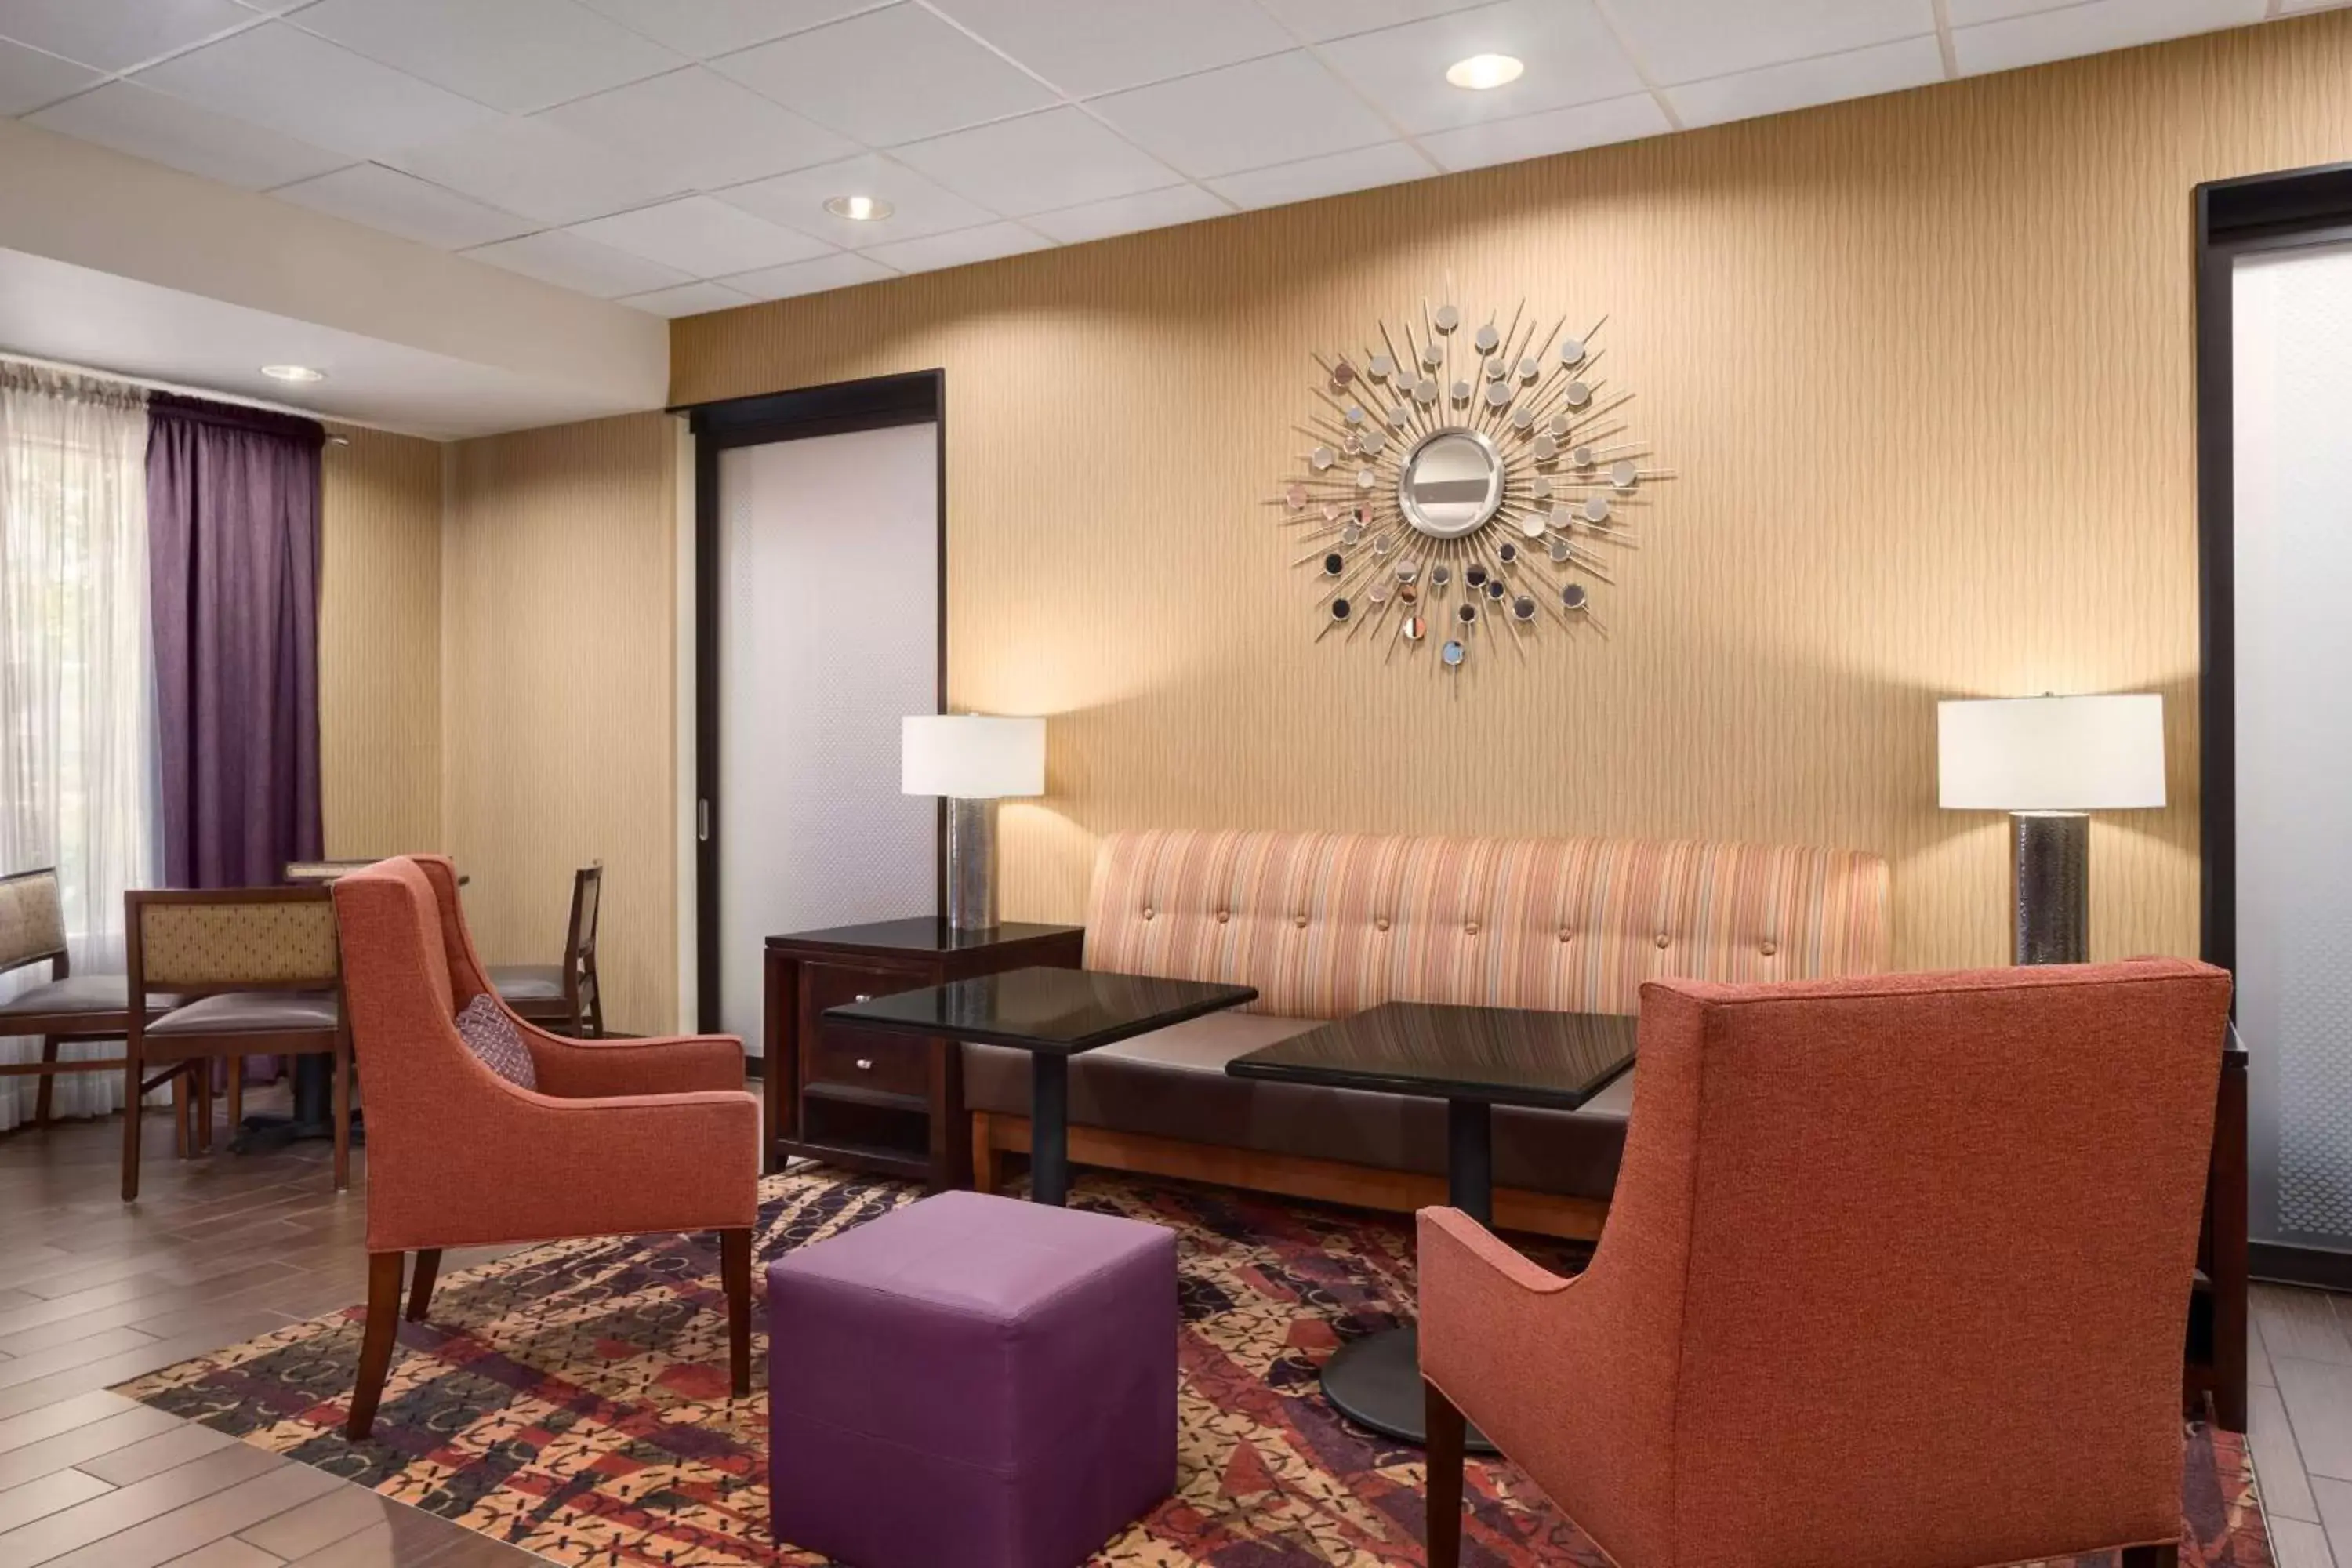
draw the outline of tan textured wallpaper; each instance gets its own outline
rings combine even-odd
[[[2352,157],[2352,16],[2333,15],[677,321],[673,329],[673,400],[688,403],[933,366],[947,368],[951,700],[963,708],[1052,714],[1049,798],[1005,811],[1007,916],[1074,918],[1099,833],[1150,824],[1723,837],[1862,846],[1893,858],[1897,962],[1910,967],[2005,961],[2003,819],[1935,809],[1934,700],[1938,695],[2157,689],[2168,699],[2172,805],[2097,823],[2094,943],[2100,954],[2195,951],[2196,816],[2190,187],[2207,178]],[[1642,517],[1643,546],[1594,599],[1610,632],[1496,647],[1454,679],[1365,638],[1317,640],[1311,581],[1264,501],[1306,443],[1292,428],[1312,409],[1310,350],[1359,344],[1379,321],[1445,298],[1507,315],[1524,295],[1534,312],[1609,318],[1606,368],[1677,479]]]
[[[320,637],[321,784],[326,854],[334,857],[377,856],[441,847],[440,637],[442,447],[436,442],[353,427],[331,426],[349,445],[327,445],[323,453]]]
[[[666,1031],[673,1022],[677,992],[672,726],[674,453],[671,421],[653,413],[457,443],[453,447],[442,574],[444,819],[448,847],[470,879],[465,896],[470,926],[488,963],[552,963],[561,958],[572,869],[593,858],[606,868],[599,956],[608,1027],[633,1032]]]

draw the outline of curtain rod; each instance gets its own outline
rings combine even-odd
[[[327,420],[316,411],[214,389],[189,385],[1,349],[0,359],[113,382],[147,390],[207,399],[306,418],[324,424]],[[349,447],[350,438],[329,431],[325,438],[329,444]]]

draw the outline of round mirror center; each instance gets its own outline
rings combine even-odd
[[[1399,508],[1408,523],[1423,534],[1438,539],[1460,538],[1472,532],[1493,518],[1502,500],[1504,468],[1499,454],[1484,434],[1451,428],[1428,435],[1412,448],[1399,470]]]

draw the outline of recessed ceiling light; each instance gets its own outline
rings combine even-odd
[[[836,196],[826,200],[824,205],[828,211],[840,217],[858,222],[877,221],[889,217],[895,211],[893,205],[880,198],[859,195]]]
[[[276,380],[291,383],[315,383],[327,379],[324,372],[313,368],[296,364],[270,364],[260,367],[262,374]]]
[[[1474,90],[1486,90],[1504,86],[1519,79],[1525,68],[1522,61],[1513,57],[1496,54],[1479,54],[1456,62],[1445,72],[1448,82],[1459,88]]]

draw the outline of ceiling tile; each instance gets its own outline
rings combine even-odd
[[[677,286],[692,280],[686,273],[601,246],[564,230],[551,230],[466,251],[466,256],[561,287],[600,298],[611,299]]]
[[[1620,97],[1644,90],[1643,81],[1589,0],[1507,0],[1414,24],[1336,41],[1319,51],[1332,68],[1359,87],[1410,132],[1430,132]],[[1491,90],[1468,91],[1448,83],[1444,73],[1456,60],[1487,53],[1517,57],[1527,68],[1519,80]]]
[[[564,225],[600,216],[681,193],[687,186],[678,179],[625,154],[582,140],[541,119],[501,118],[455,137],[404,150],[384,159],[394,166],[498,207],[551,225]]]
[[[504,110],[524,112],[587,95],[681,65],[681,57],[568,0],[321,0],[295,16],[295,24],[367,57]]]
[[[1016,222],[1001,222],[974,228],[869,247],[864,254],[901,272],[916,272],[956,267],[1048,247],[1054,242]]]
[[[317,175],[350,163],[347,154],[318,148],[128,82],[117,80],[29,117],[33,124],[206,178],[257,191]]]
[[[1684,82],[1935,33],[1932,0],[1643,0],[1640,4],[1613,5],[1611,15],[1626,43],[1655,82]]]
[[[823,237],[846,248],[982,226],[999,215],[948,190],[889,159],[869,154],[711,193],[721,200],[772,222]],[[856,195],[877,197],[889,203],[894,211],[885,219],[858,221],[839,217],[825,210],[824,203],[834,196]]]
[[[1210,180],[1207,184],[1219,194],[1246,208],[1265,207],[1433,176],[1437,172],[1423,156],[1405,142],[1391,142]]]
[[[1065,244],[1077,244],[1141,230],[1179,225],[1231,215],[1232,206],[1197,185],[1183,184],[1159,191],[1121,197],[1037,216],[1027,220],[1029,226]]]
[[[563,129],[662,168],[686,185],[707,190],[842,158],[858,151],[856,144],[781,107],[740,85],[698,65],[626,86],[550,110],[541,118]]]
[[[2135,46],[2263,20],[2265,0],[2092,0],[2060,10],[2035,13],[1981,26],[1955,27],[1953,34],[1957,67],[1964,75],[1990,72]]]
[[[259,20],[256,14],[227,0],[0,0],[0,36],[107,72],[124,70]]]
[[[1300,37],[1311,43],[1400,25],[1478,5],[1482,0],[1262,0],[1268,10]]]
[[[1913,88],[1945,79],[1943,63],[1937,39],[1927,37],[1767,68],[1664,89],[1664,94],[1686,127],[1698,127]]]
[[[872,146],[892,145],[1045,107],[1055,100],[1051,90],[990,49],[917,5],[898,5],[722,58],[715,68],[779,103]]]
[[[804,295],[897,277],[891,268],[865,256],[841,253],[812,260],[725,278],[719,280],[727,287],[761,301]]]
[[[1070,96],[1086,97],[1164,79],[1294,47],[1294,39],[1253,0],[931,0],[937,7]]]
[[[35,49],[0,39],[0,117],[18,117],[95,84],[102,79],[101,73]]]
[[[1180,176],[1077,109],[1064,107],[899,148],[897,155],[942,185],[996,212],[1016,217],[1179,184]]]
[[[1421,136],[1421,146],[1448,170],[1456,171],[1512,162],[1670,132],[1674,128],[1657,100],[1646,92],[1602,101]]]
[[[770,224],[709,196],[696,195],[574,226],[568,231],[583,238],[668,266],[697,278],[710,278],[811,258],[826,253],[834,247],[808,235]]]
[[[1104,98],[1093,105],[1107,120],[1139,144],[1190,175],[1207,176],[1326,154],[1382,142],[1392,134],[1378,115],[1308,53],[1294,51]]]
[[[225,114],[257,123],[314,144],[369,159],[402,147],[450,136],[496,118],[491,110],[363,58],[281,22],[272,22],[194,50],[139,73],[139,82]]]
[[[529,233],[541,226],[535,221],[502,212],[395,170],[366,163],[271,192],[282,200],[444,249],[460,249]]]
[[[705,59],[877,7],[888,0],[581,0],[584,4],[641,34],[695,58]]]
[[[750,297],[712,281],[698,281],[678,287],[621,298],[617,303],[672,319],[730,309],[753,302]]]

